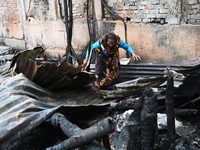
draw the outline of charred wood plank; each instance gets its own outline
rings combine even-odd
[[[122,100],[121,101],[117,103],[118,102],[112,103],[111,104],[110,111],[123,110],[135,109],[136,108],[138,103],[138,99],[136,98],[132,99]]]
[[[186,116],[193,115],[197,114],[198,110],[196,109],[175,109],[175,115],[178,116]]]
[[[137,107],[133,106],[131,107],[135,107],[134,111],[130,116],[125,126],[122,130],[119,137],[117,145],[117,150],[133,150],[131,149],[138,150],[153,150],[154,148],[155,139],[157,130],[157,110],[158,106],[157,101],[157,97],[155,93],[154,93],[152,89],[146,88],[139,100]]]
[[[69,137],[71,137],[75,135],[80,134],[82,131],[83,130],[76,125],[72,123],[68,120],[65,117],[65,116],[59,113],[55,113],[52,117],[52,122],[51,120],[52,125],[56,127],[60,126],[61,130],[62,128],[63,133]],[[106,150],[106,148],[102,146],[99,142],[95,141],[92,141],[91,143],[84,147],[83,147],[79,149],[90,150]]]
[[[96,139],[103,137],[108,134],[114,131],[114,124],[111,119],[110,117],[106,118],[90,127],[84,130],[82,130],[68,121],[62,116],[63,117],[59,116],[61,117],[59,123],[61,120],[62,124],[62,127],[61,127],[64,132],[65,133],[69,136],[71,136],[70,138],[66,140],[59,144],[52,147],[47,148],[46,150],[63,150],[72,149],[83,146],[95,140]],[[102,148],[97,148],[97,150],[100,149]],[[54,121],[57,119],[53,119]],[[105,149],[107,148],[103,148],[101,149]],[[58,117],[57,117],[58,119],[60,118]],[[65,126],[64,124],[65,122]],[[93,148],[94,150],[94,147]]]
[[[176,138],[175,124],[175,120],[174,105],[174,84],[173,77],[170,77],[170,75],[167,81],[166,94],[165,102],[166,104],[167,123],[168,136],[170,143],[171,141],[171,145],[172,147],[174,143]]]
[[[179,106],[178,108],[183,108],[195,103],[199,101],[200,99],[200,97],[198,97],[190,101]]]
[[[175,108],[174,110],[175,116],[187,116],[194,115],[198,113],[198,110],[196,109],[183,109]],[[166,106],[159,106],[158,109],[160,113],[165,113],[166,111]]]
[[[141,150],[154,150],[154,145],[156,141],[157,127],[157,113],[158,109],[157,96],[153,91],[152,89],[148,88],[146,88],[141,98],[142,100],[142,107],[140,119],[141,119]]]
[[[146,88],[151,86],[152,87],[156,87],[163,83],[165,80],[166,82],[166,77],[151,77],[147,78],[140,78],[124,82],[116,84],[115,83],[116,89],[117,90],[103,90],[101,89],[99,90],[102,95],[105,99],[114,98],[125,97],[132,96],[136,97],[140,96],[145,89]]]

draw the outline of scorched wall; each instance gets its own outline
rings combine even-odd
[[[172,61],[177,61],[194,58],[200,56],[200,46],[199,42],[200,36],[200,0],[115,0],[72,0],[73,18],[72,46],[79,55],[85,48],[90,38],[94,41],[108,32],[114,31],[118,35],[135,49],[135,52],[141,56],[143,62],[153,62],[157,61],[161,62]],[[37,46],[43,46],[53,55],[64,54],[67,43],[66,29],[62,17],[64,11],[63,8],[63,1],[55,0],[56,1],[46,0],[37,1],[33,0],[5,0],[0,2],[0,43],[9,46],[19,49],[28,49]],[[126,53],[122,50],[120,50],[121,58],[126,57]],[[90,30],[91,34],[89,34],[88,19],[90,24]]]

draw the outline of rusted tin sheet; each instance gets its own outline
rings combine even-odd
[[[14,57],[10,67],[12,70],[13,68],[16,73],[23,73],[28,79],[41,86],[42,87],[52,90],[56,90],[63,91],[69,89],[74,89],[83,87],[85,85],[90,83],[96,79],[94,74],[92,73],[86,72],[65,62],[50,63],[47,55],[41,47],[37,47],[32,50],[28,50],[18,54]],[[44,62],[38,61],[34,61],[39,58],[43,58]]]
[[[85,86],[85,85],[90,83],[96,79],[94,74],[88,72],[82,71],[78,68],[74,67],[71,65],[65,62],[58,62],[58,64],[45,63],[39,66],[35,63],[37,62],[32,60],[27,60],[26,64],[23,71],[22,72],[26,77],[35,83],[41,86],[42,87],[52,90],[59,90],[63,91],[67,89],[75,89],[80,88]]]

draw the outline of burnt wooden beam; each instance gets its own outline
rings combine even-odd
[[[110,107],[108,111],[113,112],[120,110],[124,110],[123,111],[131,109],[135,109],[137,107],[138,99],[136,98],[132,99],[122,100],[118,102],[115,102],[111,103]]]
[[[198,110],[196,109],[174,109],[175,112],[174,112],[176,116],[187,116],[194,115],[198,113]]]
[[[52,123],[55,125],[59,125],[65,134],[70,137],[70,138],[64,141],[57,145],[47,148],[46,150],[64,150],[72,149],[83,146],[89,143],[92,143],[87,146],[85,146],[85,149],[89,150],[98,149],[106,150],[107,149],[102,146],[100,147],[101,146],[98,143],[94,142],[91,142],[95,140],[105,136],[110,133],[114,131],[114,124],[110,117],[106,118],[90,127],[84,130],[82,130],[78,127],[67,120],[63,115],[59,114],[54,114],[56,115],[52,117]]]
[[[135,106],[133,102],[131,107],[135,108],[133,113],[132,113],[127,121],[125,126],[122,130],[119,137],[116,148],[118,150],[132,150],[130,149],[139,150],[153,150],[156,139],[157,129],[157,113],[158,107],[157,100],[157,96],[153,91],[152,89],[148,88],[146,88],[143,93],[138,102],[137,106]]]
[[[187,108],[181,109],[178,107],[179,108],[174,108],[175,117],[176,116],[187,116],[194,115],[198,113],[198,110],[196,109],[185,109]],[[158,109],[159,112],[164,113],[166,112],[166,106],[159,106]]]
[[[151,88],[146,88],[144,92],[143,93],[142,99],[141,116],[140,115],[141,123],[141,150],[154,150],[154,147],[156,140],[158,128],[157,130],[157,115],[158,109],[157,96],[153,91]]]
[[[60,127],[62,129],[63,133],[69,137],[71,137],[78,134],[82,132],[82,129],[80,128],[76,125],[72,123],[68,120],[66,119],[64,115],[59,113],[55,113],[52,117],[52,122],[51,120],[52,125],[56,127]],[[108,150],[104,147],[98,142],[94,140],[95,141],[93,141],[87,145],[81,148],[81,149],[84,148],[86,150],[91,150],[95,149]]]
[[[172,148],[175,142],[176,136],[175,125],[175,121],[174,104],[174,84],[173,77],[169,76],[167,82],[166,92],[166,96],[165,100],[166,106],[167,122],[167,131],[169,140],[171,143]]]
[[[200,101],[200,97],[198,97],[190,101],[179,106],[178,108],[184,108],[192,104],[196,103]]]

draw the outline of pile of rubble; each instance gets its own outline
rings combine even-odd
[[[120,83],[115,84],[115,90],[99,90],[92,86],[91,82],[95,81],[95,75],[91,72],[83,71],[64,62],[60,62],[47,56],[42,48],[38,47],[33,49],[18,53],[2,47],[3,55],[12,55],[12,58],[0,60],[1,64],[0,69],[0,119],[0,149],[4,149],[8,150],[15,149],[31,149],[38,150],[45,149],[50,150],[73,149],[102,150],[106,149],[119,150],[127,150],[131,149],[138,150],[142,149],[155,150],[175,149],[178,150],[183,149],[196,150],[200,149],[200,143],[199,132],[200,124],[199,120],[200,86],[200,58],[178,62],[136,64],[122,66],[122,74],[120,78]],[[154,73],[158,71],[161,73]]]

